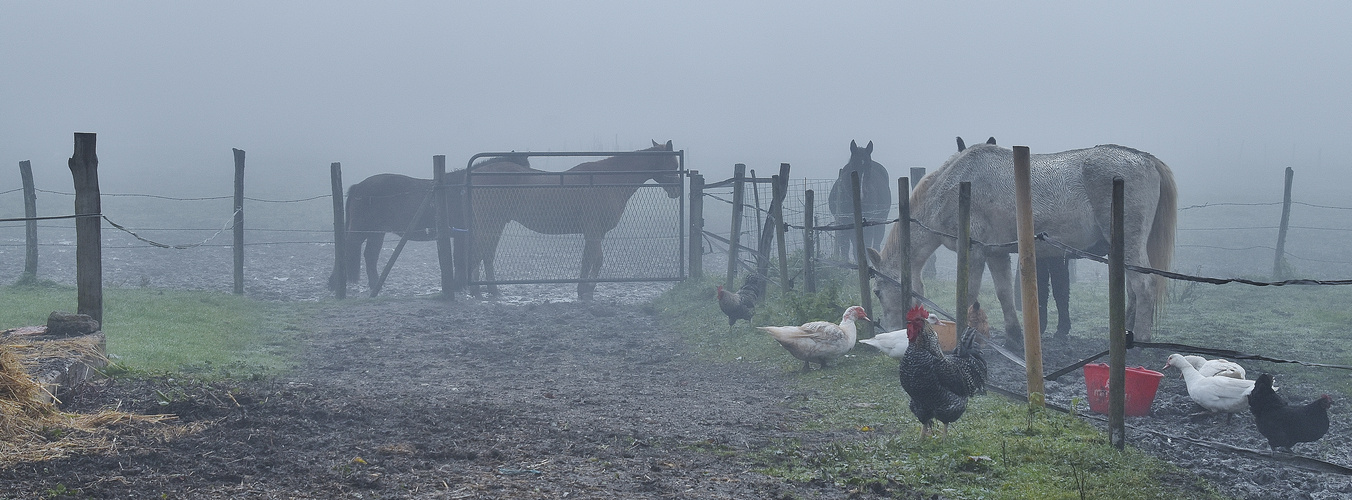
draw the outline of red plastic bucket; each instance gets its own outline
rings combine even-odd
[[[1125,389],[1125,414],[1131,416],[1147,416],[1164,374],[1138,366],[1126,368]],[[1090,409],[1096,413],[1107,414],[1109,409],[1108,385],[1109,373],[1107,364],[1095,363],[1084,366],[1084,373]]]

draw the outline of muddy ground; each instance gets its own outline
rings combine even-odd
[[[849,436],[795,431],[798,420],[811,417],[802,402],[813,395],[793,390],[789,375],[749,365],[713,365],[696,360],[675,333],[658,326],[644,303],[669,285],[602,284],[595,303],[575,303],[571,287],[512,287],[504,300],[443,302],[426,297],[438,280],[430,249],[410,246],[409,262],[392,275],[387,300],[368,300],[357,285],[347,301],[322,313],[293,370],[274,380],[213,382],[166,378],[101,380],[69,396],[66,410],[86,412],[107,407],[145,414],[173,413],[194,432],[171,440],[137,427],[123,429],[114,454],[83,456],[0,469],[0,498],[114,498],[582,498],[862,498],[915,496],[896,485],[885,491],[855,491],[826,482],[791,483],[754,472],[774,457],[752,452],[778,440],[799,440],[808,451]],[[1352,496],[1352,482],[1344,475],[1306,471],[1291,465],[1150,434],[1145,429],[1266,451],[1248,413],[1233,418],[1188,416],[1197,411],[1176,371],[1168,371],[1149,417],[1130,417],[1129,443],[1211,480],[1225,494],[1239,498],[1344,498]],[[204,256],[161,251],[152,259],[114,252],[105,256],[105,281],[115,285],[228,290],[230,281],[201,261],[229,262],[228,250]],[[266,300],[311,300],[325,296],[329,249],[322,246],[271,256],[251,252],[246,294]],[[1333,428],[1322,442],[1297,446],[1298,453],[1352,466],[1348,404],[1340,401],[1333,406]],[[1100,340],[1076,337],[1044,342],[1048,372],[1106,348]],[[1078,371],[1047,385],[1048,401],[1067,405],[1087,393]],[[1023,369],[989,352],[993,382],[1020,392]],[[1136,349],[1128,363],[1158,370],[1168,353]],[[1318,396],[1319,389],[1287,384],[1281,392],[1300,401]],[[73,283],[73,271],[54,263],[45,276]]]

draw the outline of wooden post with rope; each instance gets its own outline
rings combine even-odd
[[[1111,217],[1111,241],[1109,256],[1109,318],[1110,322],[1109,391],[1109,443],[1121,451],[1125,447],[1125,416],[1126,312],[1124,226],[1124,180],[1120,177],[1115,177],[1113,183]]]
[[[733,285],[737,272],[744,200],[744,181],[746,168],[745,164],[738,163],[734,165],[733,188],[733,200],[731,230],[729,237],[728,264],[724,287],[728,289],[734,289]]]
[[[37,262],[38,258],[37,229],[36,193],[30,160],[19,161],[23,192],[25,211],[25,239],[25,268],[18,283],[34,283],[37,279]]]
[[[75,222],[77,246],[76,253],[77,313],[88,315],[101,324],[103,323],[101,238],[101,197],[97,172],[96,133],[75,133],[73,156],[67,161],[72,174],[75,193],[74,207],[76,218]]]
[[[689,175],[690,182],[689,213],[689,239],[688,243],[689,261],[689,277],[695,280],[701,279],[703,275],[702,259],[703,251],[703,229],[704,225],[703,206],[704,177],[696,170],[690,170]]]
[[[971,269],[970,262],[971,249],[970,228],[971,182],[965,181],[959,184],[958,220],[957,259],[956,297],[955,320],[957,332],[966,332],[970,289],[969,282]]]
[[[786,230],[783,217],[783,202],[787,194],[790,163],[781,163],[780,172],[773,185],[774,193],[772,199],[779,203],[772,203],[772,213],[778,251],[781,291],[790,289],[787,261],[786,236]]]
[[[910,225],[911,213],[909,201],[909,196],[903,195],[898,197],[898,207],[899,219],[896,231],[899,231],[901,259],[902,264],[900,274],[896,279],[901,283],[903,300],[905,305],[905,310],[909,310],[913,302],[913,295],[911,263],[912,253],[910,244],[911,238],[911,229]],[[909,193],[910,179],[902,176],[898,181],[898,193]],[[905,323],[904,318],[896,320],[901,324]]]
[[[804,272],[805,290],[809,293],[816,293],[815,248],[816,244],[813,226],[815,217],[814,210],[815,195],[814,190],[809,189],[804,191]]]
[[[1285,244],[1290,216],[1292,197],[1293,169],[1288,166],[1285,170],[1285,179],[1283,208],[1280,221],[1279,232],[1275,250],[1273,274],[1274,279],[1279,280],[1287,278],[1290,273],[1285,257]]]
[[[233,238],[233,293],[241,296],[244,292],[243,286],[244,278],[244,214],[243,210],[244,196],[244,183],[245,151],[237,148],[232,148],[235,166],[234,207]]]
[[[1019,265],[1019,270],[1021,281],[1024,343],[1028,392],[1030,404],[1041,407],[1045,402],[1037,293],[1036,270],[1036,257],[1034,240],[1030,169],[1031,165],[1029,147],[1016,145],[1013,149],[1015,180]]]
[[[330,167],[331,173],[331,187],[334,223],[334,233],[335,255],[333,278],[331,285],[337,299],[346,299],[347,279],[343,256],[346,247],[345,220],[342,175],[340,162],[333,162]]]
[[[865,310],[869,318],[873,318],[870,288],[870,275],[864,237],[864,219],[862,209],[862,194],[860,173],[852,170],[851,175],[852,202],[854,226],[854,235],[855,257],[858,270],[860,297],[861,305]],[[872,337],[874,333],[872,323],[866,321],[861,332],[860,338]]]

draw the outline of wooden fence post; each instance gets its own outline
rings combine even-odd
[[[937,277],[936,257],[932,253],[924,265],[922,273],[923,279],[933,279]],[[926,174],[926,167],[910,167],[910,172],[911,188],[915,187]],[[909,193],[909,190],[905,191],[899,191],[899,193]]]
[[[804,192],[804,272],[805,290],[809,293],[816,293],[815,260],[816,256],[815,251],[816,243],[815,239],[814,222],[815,217],[814,210],[815,195],[814,190],[809,189]]]
[[[102,325],[103,319],[101,249],[101,197],[97,172],[96,133],[74,133],[74,153],[67,163],[72,173],[75,193],[76,234],[77,242],[76,260],[77,268],[77,313],[89,315]]]
[[[696,170],[690,170],[689,175],[690,180],[689,217],[689,240],[688,245],[690,278],[697,280],[702,279],[703,231],[704,224],[703,213],[703,205],[704,177]]]
[[[1040,340],[1039,317],[1037,295],[1035,243],[1033,237],[1033,227],[1029,148],[1025,146],[1014,146],[1013,151],[1015,178],[1018,244],[1023,303],[1024,342],[1029,403],[1036,406],[1044,406],[1045,398]]]
[[[1126,312],[1124,231],[1124,181],[1120,176],[1113,179],[1113,187],[1111,215],[1111,243],[1109,257],[1110,354],[1109,359],[1109,443],[1121,451],[1125,446],[1125,388],[1126,340],[1125,336]]]
[[[852,171],[851,176],[854,228],[855,259],[857,264],[861,305],[870,318],[874,317],[872,309],[870,283],[870,269],[867,258],[864,236],[864,219],[862,209],[862,192],[860,175],[858,171]],[[865,322],[861,337],[872,337],[874,332],[871,322]]]
[[[970,228],[971,183],[966,181],[959,184],[958,218],[957,263],[955,315],[956,332],[965,332],[967,325],[967,312],[970,290],[969,281],[971,269],[970,262],[971,249]]]
[[[898,199],[899,220],[897,229],[899,233],[902,268],[900,274],[897,278],[902,286],[902,295],[906,310],[910,309],[913,299],[913,283],[911,265],[912,253],[910,244],[911,240],[911,229],[910,225],[911,213],[909,199],[904,193],[909,193],[910,179],[902,176],[898,181],[898,193],[903,193]],[[905,318],[894,319],[889,317],[889,321],[895,326],[905,324]]]
[[[32,283],[37,281],[37,261],[38,257],[37,238],[37,225],[36,194],[30,160],[19,161],[25,208],[25,218],[29,219],[25,223],[25,238],[26,242],[25,263],[24,271],[19,281],[21,283]]]
[[[445,183],[445,155],[433,155],[433,174],[435,195],[433,199],[435,203],[434,208],[434,216],[438,257],[441,279],[442,299],[455,299],[455,263],[453,257],[453,249],[450,239],[450,227],[446,193],[448,188]]]
[[[332,162],[331,167],[331,186],[334,223],[334,236],[335,254],[334,269],[331,281],[331,285],[337,299],[346,299],[347,279],[344,258],[346,245],[344,201],[343,194],[343,185],[341,171],[341,166],[339,162]]]
[[[232,147],[234,157],[235,169],[233,241],[233,293],[241,296],[244,292],[243,286],[244,276],[243,270],[244,266],[244,183],[245,151]]]
[[[1284,279],[1288,277],[1290,273],[1285,257],[1285,253],[1284,249],[1290,215],[1292,196],[1293,170],[1290,166],[1285,169],[1285,181],[1283,206],[1275,252],[1273,273],[1274,279]]]
[[[733,289],[733,284],[737,275],[739,252],[744,200],[744,181],[746,168],[744,164],[739,163],[734,165],[733,188],[733,201],[731,227],[731,232],[729,237],[728,266],[725,282],[725,288]]]
[[[789,281],[787,262],[787,252],[785,238],[786,229],[784,225],[783,210],[783,203],[787,195],[788,183],[788,174],[790,167],[790,163],[781,163],[780,172],[773,186],[774,194],[772,199],[777,200],[777,203],[772,203],[772,214],[778,251],[781,285],[781,290],[787,290],[791,288]]]

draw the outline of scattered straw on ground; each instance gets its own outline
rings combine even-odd
[[[36,363],[35,359],[56,354],[89,354],[76,342],[58,346],[40,346],[47,341],[20,345],[0,344],[0,467],[18,463],[51,460],[75,454],[116,452],[114,427],[123,428],[129,425],[152,424],[146,431],[165,441],[198,430],[188,426],[155,425],[174,419],[173,415],[139,415],[113,410],[103,410],[94,414],[61,413],[55,406],[40,399],[44,390],[27,372],[26,367]],[[24,356],[18,354],[21,348]]]

